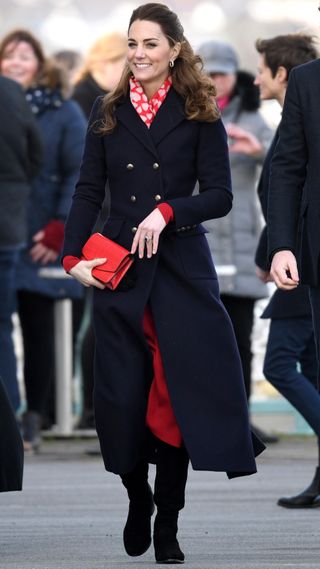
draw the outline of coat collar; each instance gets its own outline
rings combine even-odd
[[[183,101],[171,86],[165,99],[155,117],[150,129],[148,129],[134,108],[128,95],[119,105],[116,110],[117,119],[151,152],[158,158],[157,147],[161,140],[166,136],[181,122],[186,118],[185,115]]]
[[[150,128],[150,133],[155,144],[157,146],[163,138],[164,138],[186,118],[183,99],[177,94],[175,90],[171,87],[164,101],[158,111]]]

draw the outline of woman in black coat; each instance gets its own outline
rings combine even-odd
[[[127,59],[128,63],[118,87],[106,98],[97,100],[90,120],[80,175],[66,227],[63,263],[66,269],[84,285],[94,287],[94,322],[96,338],[95,381],[94,395],[96,424],[106,469],[120,475],[130,500],[129,514],[124,532],[124,544],[128,555],[141,555],[150,545],[153,502],[158,506],[153,535],[157,562],[183,562],[184,556],[176,539],[178,512],[183,507],[189,457],[194,469],[226,471],[230,477],[254,473],[256,469],[240,362],[230,321],[220,301],[217,279],[201,221],[228,214],[232,201],[230,175],[226,137],[214,99],[215,90],[200,69],[200,58],[195,56],[176,15],[162,4],[146,4],[134,10],[130,21]],[[111,211],[102,233],[133,252],[135,261],[125,286],[111,292],[90,274],[93,267],[103,260],[79,261],[83,245],[89,237],[102,203],[107,178],[110,186]],[[157,462],[154,496],[148,484],[148,462],[153,458]],[[191,196],[197,179],[200,187],[199,195]],[[255,439],[256,455],[264,446]]]

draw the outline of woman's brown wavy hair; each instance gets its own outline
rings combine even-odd
[[[178,94],[182,96],[185,101],[185,110],[187,119],[208,122],[214,122],[219,118],[220,114],[215,100],[216,92],[215,88],[209,79],[202,70],[203,66],[202,59],[195,54],[189,42],[185,37],[183,28],[176,14],[163,4],[157,3],[148,3],[141,6],[133,11],[129,24],[128,31],[135,20],[146,20],[159,24],[171,47],[177,43],[181,43],[181,50],[175,61],[174,67],[170,69],[173,87]],[[100,134],[108,134],[112,132],[117,124],[114,112],[118,103],[128,94],[129,86],[129,80],[132,75],[130,68],[126,65],[118,86],[110,93],[105,96],[101,108],[102,117],[99,129]]]

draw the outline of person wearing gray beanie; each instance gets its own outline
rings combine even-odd
[[[260,209],[257,204],[255,187],[260,169],[272,138],[272,132],[260,113],[259,89],[254,85],[254,75],[239,69],[239,58],[233,46],[225,42],[213,40],[202,43],[197,52],[202,58],[205,71],[215,85],[217,92],[217,100],[228,135],[230,159],[233,187],[233,209],[226,218],[206,222],[206,226],[209,230],[208,239],[212,255],[218,268],[221,298],[229,314],[234,328],[241,360],[247,397],[249,401],[251,390],[251,365],[252,359],[251,340],[254,318],[254,309],[256,300],[269,296],[266,284],[261,282],[256,275],[254,260],[255,251],[260,234]],[[276,438],[254,427],[264,442],[274,442]]]

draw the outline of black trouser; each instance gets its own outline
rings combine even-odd
[[[55,367],[54,332],[54,311],[55,299],[47,296],[23,290],[18,292],[18,311],[23,337],[24,359],[24,379],[28,409],[43,415],[46,410],[54,422],[54,389]],[[83,300],[73,301],[73,329],[74,338],[79,327],[83,309]]]
[[[18,292],[18,311],[23,337],[24,359],[24,378],[26,393],[26,397],[29,410],[42,414],[44,410],[50,389],[54,382],[55,359],[54,358],[54,299],[43,295],[22,290]]]
[[[1,434],[0,441],[0,492],[21,490],[22,486],[24,454],[22,441],[16,419],[15,414],[8,397],[7,392],[0,376],[0,430]]]
[[[160,514],[171,516],[171,515],[176,519],[179,511],[184,507],[185,499],[185,489],[187,478],[189,459],[187,452],[185,448],[177,448],[158,440],[156,456],[156,474],[154,492],[154,500]],[[122,481],[128,492],[130,500],[146,495],[145,489],[147,484],[148,474],[148,466],[147,462],[141,461],[132,472],[121,476]]]
[[[94,362],[95,340],[94,332],[92,322],[90,321],[82,341],[81,352],[81,363],[83,387],[83,412],[86,414],[93,413],[93,398],[94,376],[93,378],[94,370]]]
[[[243,372],[245,387],[247,398],[249,400],[251,392],[251,365],[252,361],[251,340],[254,318],[254,311],[255,299],[251,298],[221,294],[221,299],[230,317],[234,330],[240,356]]]

